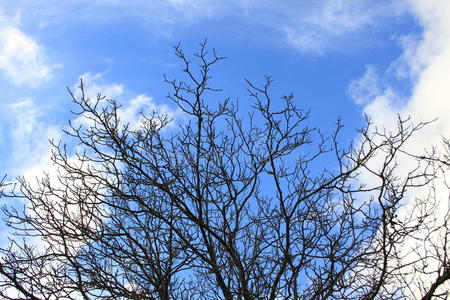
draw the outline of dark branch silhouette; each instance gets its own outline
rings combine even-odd
[[[267,77],[261,86],[248,81],[248,92],[254,103],[248,114],[239,110],[238,103],[229,99],[216,101],[219,89],[211,85],[211,68],[224,59],[202,43],[192,61],[177,45],[174,53],[181,60],[186,81],[164,78],[171,90],[168,96],[186,117],[173,128],[170,116],[143,113],[138,127],[120,122],[120,104],[101,95],[93,99],[87,97],[81,80],[79,95],[68,90],[78,109],[75,114],[86,122],[71,123],[65,133],[80,145],[72,156],[65,144],[53,141],[53,162],[58,173],[41,178],[35,183],[19,178],[15,189],[4,189],[5,199],[26,199],[23,210],[5,206],[3,212],[11,233],[9,246],[1,249],[0,272],[0,296],[4,299],[322,299],[405,299],[405,295],[425,299],[447,299],[450,275],[449,244],[449,214],[443,221],[435,218],[437,199],[433,184],[449,167],[449,156],[438,152],[421,154],[408,153],[405,146],[426,123],[415,124],[408,118],[398,118],[398,128],[389,131],[377,128],[368,120],[359,132],[360,138],[355,144],[343,147],[339,143],[342,124],[339,120],[333,133],[327,137],[318,129],[307,126],[309,113],[297,107],[292,95],[273,100],[270,92],[271,78]],[[429,252],[406,253],[407,244],[417,236],[428,236]],[[415,197],[413,209],[405,210],[407,194],[425,188],[431,193],[426,197]],[[411,162],[406,173],[399,173],[400,160],[406,157]],[[431,261],[434,267],[430,270],[426,265]],[[415,288],[409,283],[421,281]],[[431,239],[437,234],[439,241]]]

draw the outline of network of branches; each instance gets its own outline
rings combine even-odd
[[[138,125],[121,122],[119,102],[100,95],[89,99],[82,80],[78,92],[69,92],[78,109],[75,113],[81,122],[71,122],[65,131],[67,139],[78,144],[75,153],[62,142],[52,141],[54,172],[36,180],[17,178],[14,188],[3,183],[3,200],[24,200],[22,209],[13,204],[3,207],[4,220],[10,229],[9,244],[0,249],[0,294],[3,299],[264,299],[447,299],[450,275],[449,214],[441,211],[436,183],[449,168],[449,154],[431,150],[420,154],[407,152],[407,145],[426,123],[415,123],[409,118],[398,118],[398,127],[387,130],[375,127],[368,119],[353,144],[342,146],[340,136],[343,124],[338,120],[335,130],[328,135],[315,128],[307,126],[309,113],[299,108],[292,94],[275,99],[271,96],[269,76],[261,86],[247,81],[249,98],[254,102],[250,109],[241,110],[236,100],[217,101],[218,89],[212,86],[211,68],[224,59],[202,44],[192,59],[176,45],[175,54],[183,65],[183,80],[164,79],[171,91],[168,96],[182,116],[172,121],[171,116],[155,113],[142,113]]]

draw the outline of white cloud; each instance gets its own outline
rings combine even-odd
[[[102,77],[108,72],[93,74],[88,72],[79,76],[80,79],[82,79],[85,86],[84,91],[87,98],[95,99],[98,94],[104,95],[108,98],[114,99],[119,97],[123,94],[124,90],[123,84],[111,83],[103,83]],[[80,80],[72,87],[76,97],[81,97],[79,88]]]
[[[62,194],[68,184],[67,192],[71,195],[74,186],[81,182],[75,180],[66,184],[60,177],[61,173],[65,175],[67,171],[53,163],[51,151],[48,140],[52,138],[57,140],[61,138],[60,133],[63,128],[51,125],[49,121],[44,118],[44,112],[33,100],[28,98],[8,105],[12,116],[8,121],[11,128],[9,134],[11,141],[12,153],[9,164],[14,167],[10,169],[13,176],[23,176],[32,187],[36,187],[40,179],[47,175],[54,189],[48,199],[55,209],[53,216],[59,217],[58,209],[62,210],[61,205]],[[132,127],[137,127],[141,119],[140,112],[152,112],[172,114],[176,113],[165,105],[157,105],[152,98],[145,95],[139,95],[128,101],[121,101],[125,104],[118,112],[122,122],[129,122]],[[86,83],[86,96],[95,97],[99,93],[105,94],[109,97],[122,97],[124,90],[123,84],[109,84],[102,81],[103,74],[95,74],[85,73],[83,77]],[[101,165],[91,162],[83,162],[75,155],[68,154],[67,163],[77,168],[87,169],[89,165],[96,165],[97,169],[101,169]],[[42,251],[47,245],[45,241],[37,237],[26,240]],[[72,204],[69,208],[72,217],[79,219],[79,208]],[[45,210],[30,212],[44,219],[48,217],[49,212]],[[75,252],[80,245],[80,241],[70,241]],[[58,246],[52,243],[52,250],[58,250]],[[86,226],[95,226],[94,221],[90,221]],[[11,289],[9,296],[14,296],[15,289]],[[95,211],[99,211],[103,208],[95,207]],[[73,152],[69,148],[69,153]]]
[[[348,88],[348,94],[357,104],[361,104],[365,103],[370,102],[375,99],[374,98],[380,94],[380,85],[378,77],[375,70],[373,66],[368,66],[364,75],[360,78],[351,82]]]
[[[32,99],[26,99],[9,105],[12,117],[11,120],[11,130],[9,133],[11,141],[11,156],[9,163],[11,167],[10,171],[15,175],[21,174],[31,168],[36,168],[36,166],[48,161],[50,153],[49,148],[49,139],[57,139],[59,136],[59,128],[53,125],[49,125],[47,121],[45,121],[43,113],[36,106]]]
[[[15,26],[7,25],[0,20],[0,70],[6,78],[10,80],[16,85],[21,85],[26,84],[32,86],[36,86],[50,79],[51,77],[51,67],[47,64],[47,60],[44,52],[42,48],[34,39],[27,35]]]
[[[393,67],[401,77],[411,80],[413,84],[411,97],[406,101],[394,93],[396,87],[387,85],[384,90],[377,88],[376,76],[369,69],[360,79],[350,83],[349,92],[357,99],[373,99],[364,107],[364,112],[380,127],[393,128],[397,118],[397,114],[404,116],[411,116],[415,122],[437,120],[424,128],[414,138],[413,142],[406,145],[406,151],[418,154],[434,145],[440,146],[442,142],[442,136],[450,138],[450,9],[450,2],[437,0],[410,0],[412,11],[423,28],[423,34],[419,37],[410,36],[402,38],[402,44],[404,48],[403,55],[390,66],[391,72]],[[404,251],[416,250],[428,252],[429,255],[438,255],[430,244],[434,243],[444,247],[443,241],[444,231],[436,231],[430,236],[419,236],[419,240],[409,239],[405,245]],[[436,193],[438,204],[436,217],[439,222],[443,222],[444,215],[449,209],[449,189],[443,180],[436,183]],[[420,191],[415,191],[415,195],[409,195],[409,203],[404,212],[414,207],[417,198],[425,194],[429,191],[425,189]],[[415,163],[406,158],[399,161],[398,173],[404,173]],[[410,284],[412,293],[422,294],[427,285],[422,286],[416,281]],[[437,274],[432,273],[426,277],[419,277],[419,280],[424,280],[431,283]],[[427,262],[429,266],[436,266],[437,260],[431,258]],[[450,169],[445,172],[445,178],[450,178]],[[415,255],[407,258],[413,260]]]
[[[79,77],[83,79],[84,87],[85,97],[93,100],[97,98],[97,95],[105,96],[105,99],[115,99],[121,106],[118,110],[118,116],[122,124],[129,124],[129,129],[136,129],[139,127],[142,120],[142,113],[149,117],[154,113],[157,115],[167,115],[171,119],[178,117],[181,113],[179,109],[171,109],[168,105],[156,103],[153,98],[144,94],[136,95],[138,96],[125,100],[124,94],[125,90],[123,84],[111,83],[104,83],[102,78],[106,73],[96,73],[98,74],[85,73]],[[92,121],[81,114],[74,122],[74,124],[80,124],[91,125]],[[73,88],[75,97],[79,98],[81,96],[81,92],[78,86],[80,84],[75,84]]]
[[[128,105],[123,107],[119,111],[119,117],[121,122],[125,124],[129,123],[130,129],[136,129],[140,124],[142,119],[141,112],[149,116],[154,112],[159,115],[167,115],[171,118],[175,118],[173,117],[180,112],[170,109],[167,105],[159,105],[154,102],[154,99],[143,94],[142,94],[128,101]]]
[[[367,103],[364,110],[377,124],[393,124],[398,114],[406,116],[411,115],[415,120],[428,121],[438,118],[438,120],[423,130],[421,142],[415,144],[415,149],[422,149],[431,144],[438,144],[444,136],[450,134],[450,85],[450,2],[444,2],[437,0],[411,0],[413,10],[424,30],[422,37],[401,37],[401,43],[404,47],[402,56],[389,67],[400,71],[413,81],[412,96],[406,101],[395,93],[395,86],[387,84],[383,87],[380,86],[380,81],[373,67],[368,67],[364,75],[350,83],[348,93],[357,102]]]
[[[387,95],[384,90],[378,93],[377,97],[366,106],[365,111],[377,122],[382,123],[388,118],[396,119],[396,114],[411,115],[417,120],[427,121],[439,118],[436,122],[424,130],[421,143],[416,145],[417,149],[427,145],[440,143],[442,135],[450,135],[450,129],[450,86],[450,2],[446,2],[430,0],[413,1],[415,12],[424,29],[423,38],[415,43],[404,43],[404,54],[402,58],[403,64],[396,67],[409,71],[414,84],[411,98],[404,104],[404,100],[391,94]],[[366,89],[366,94],[369,99],[373,98],[376,89],[373,85],[375,76],[369,72],[357,81],[359,90]],[[356,83],[351,83],[350,88]]]
[[[14,127],[11,132],[12,146],[14,153],[11,158],[12,164],[17,163],[15,175],[23,175],[31,187],[36,187],[40,179],[47,175],[53,189],[51,191],[46,188],[49,203],[56,209],[51,213],[44,208],[40,212],[39,207],[28,213],[44,220],[50,216],[57,222],[62,210],[69,211],[70,216],[77,220],[82,220],[80,209],[76,204],[72,204],[67,207],[61,205],[61,201],[65,196],[66,191],[70,197],[76,198],[79,194],[73,195],[73,188],[82,182],[78,180],[64,182],[64,176],[68,172],[52,162],[48,138],[58,139],[61,128],[49,125],[43,118],[43,114],[31,99],[26,99],[9,105],[13,116],[12,121]],[[173,110],[166,105],[158,105],[151,97],[141,94],[127,101],[121,101],[124,105],[119,109],[118,114],[123,123],[129,123],[132,128],[138,127],[141,120],[140,111],[149,114],[155,112],[159,114],[167,114],[173,117],[180,111]],[[110,97],[122,97],[125,89],[122,84],[109,84],[102,81],[103,74],[94,74],[86,73],[82,76],[86,84],[86,96],[95,98],[98,93],[104,94]],[[97,224],[106,214],[102,207],[98,205],[98,199],[92,197],[91,208],[98,218],[87,218],[84,225],[94,229]],[[103,169],[101,165],[94,162],[81,161],[77,155],[69,155],[66,162],[73,167],[86,170],[93,166],[99,170]],[[36,250],[43,251],[49,246],[48,242],[40,238],[26,239]],[[84,241],[72,240],[68,237],[66,242],[70,243],[72,251],[77,251]],[[52,240],[51,251],[64,251],[56,244],[58,240]],[[17,291],[11,288],[8,292],[9,296],[13,297]],[[63,225],[67,220],[67,216],[59,220]],[[83,178],[83,184],[89,183],[90,179]],[[83,215],[87,208],[83,207]],[[72,228],[63,227],[68,230]]]
[[[8,117],[3,125],[7,125],[8,129],[2,128],[8,136],[10,143],[10,158],[8,162],[8,172],[10,176],[24,175],[29,179],[42,176],[45,173],[54,173],[51,160],[51,151],[49,140],[53,139],[57,141],[62,138],[61,134],[63,127],[59,125],[53,124],[45,117],[48,112],[45,108],[39,107],[32,98],[27,98],[20,101],[15,102],[7,106],[10,112]],[[82,75],[83,79],[86,84],[85,96],[96,99],[95,98],[99,93],[110,98],[114,98],[121,97],[124,91],[124,85],[114,83],[110,84],[102,82],[101,78],[104,74],[96,74],[86,73]],[[123,117],[123,121],[139,123],[139,111],[144,110],[152,109],[162,112],[171,112],[165,105],[160,106],[155,104],[152,98],[141,95],[125,103],[119,112]],[[86,123],[81,115],[73,122]],[[75,96],[80,96],[76,87],[74,86]]]
[[[347,37],[357,34],[370,27],[382,25],[382,21],[405,11],[404,1],[398,1],[392,2],[364,0],[362,1],[348,0],[329,0],[325,1],[304,1],[302,5],[295,4],[283,9],[282,18],[273,25],[280,28],[286,35],[288,44],[296,48],[302,52],[320,54],[329,49],[337,50],[351,46],[355,41],[350,41]],[[360,35],[358,39],[364,38]],[[341,41],[346,38],[344,43]]]

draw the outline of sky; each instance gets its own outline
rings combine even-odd
[[[213,70],[213,84],[223,89],[220,96],[247,101],[246,80],[262,84],[265,75],[271,75],[274,81],[272,91],[274,98],[293,93],[298,106],[311,111],[310,123],[330,133],[339,116],[346,125],[343,138],[347,140],[358,139],[355,129],[363,125],[366,114],[379,126],[394,127],[397,114],[412,117],[416,122],[437,119],[434,123],[425,128],[408,150],[418,153],[441,142],[443,136],[450,137],[450,15],[450,0],[287,0],[283,1],[261,0],[78,0],[58,1],[0,0],[0,176],[7,174],[9,180],[21,175],[34,176],[45,170],[51,170],[48,139],[64,139],[62,132],[75,117],[70,112],[74,107],[67,89],[75,90],[81,77],[85,81],[89,95],[102,93],[123,103],[123,120],[136,122],[137,113],[143,108],[176,114],[175,108],[166,97],[170,89],[163,81],[163,73],[174,79],[181,75],[181,65],[173,54],[173,46],[179,43],[186,53],[195,52],[198,44],[207,38],[209,47],[214,47],[219,55],[228,57]],[[448,200],[448,190],[440,190],[443,204]]]
[[[48,157],[48,139],[61,139],[61,131],[74,116],[69,113],[73,106],[66,88],[76,89],[80,76],[84,79],[92,96],[99,92],[117,99],[126,106],[135,103],[131,113],[140,111],[138,105],[174,109],[166,97],[170,87],[163,83],[162,73],[176,79],[180,74],[181,66],[173,54],[173,46],[180,43],[186,53],[194,52],[199,42],[208,39],[208,45],[227,58],[213,71],[214,83],[223,89],[222,96],[243,101],[247,99],[245,79],[261,84],[265,75],[272,75],[274,97],[293,93],[301,107],[311,111],[311,124],[330,131],[339,116],[344,120],[348,140],[355,137],[355,131],[363,122],[365,113],[382,124],[398,112],[426,120],[444,116],[435,127],[436,139],[450,128],[444,119],[449,110],[446,95],[449,68],[445,68],[449,56],[450,6],[446,1],[417,0],[381,1],[362,0],[286,1],[248,0],[181,0],[149,1],[85,0],[53,1],[1,0],[0,8],[0,170],[11,178],[39,169]]]
[[[345,125],[344,142],[359,139],[355,129],[363,126],[366,114],[379,126],[395,127],[397,115],[412,116],[415,122],[438,119],[418,136],[408,150],[418,152],[441,143],[442,137],[450,134],[450,1],[434,0],[321,0],[281,1],[259,0],[144,0],[79,0],[57,1],[0,0],[0,175],[7,174],[9,180],[21,175],[36,176],[43,170],[51,171],[49,139],[65,139],[62,131],[75,116],[70,112],[75,109],[66,88],[76,91],[81,77],[87,85],[88,94],[94,96],[99,93],[118,100],[123,106],[123,121],[135,122],[140,109],[161,111],[176,115],[175,107],[166,97],[171,88],[163,82],[163,73],[170,78],[180,78],[182,66],[173,53],[173,46],[179,43],[187,54],[195,52],[200,42],[208,38],[208,47],[215,48],[219,56],[228,57],[213,70],[213,86],[224,89],[217,97],[249,101],[245,78],[256,84],[262,84],[265,75],[270,75],[274,81],[271,92],[274,98],[293,93],[298,106],[311,112],[310,124],[330,134],[339,116]]]
[[[248,101],[245,79],[262,84],[265,75],[271,75],[274,81],[272,91],[274,98],[293,93],[299,106],[311,112],[311,124],[330,132],[339,116],[346,127],[343,138],[349,140],[357,138],[356,129],[362,125],[366,114],[377,124],[388,127],[395,126],[396,115],[411,116],[417,121],[438,120],[425,129],[410,149],[419,152],[433,144],[439,144],[442,138],[450,133],[450,2],[439,0],[400,0],[396,1],[354,0],[292,1],[246,0],[174,0],[148,1],[88,0],[53,1],[1,0],[0,9],[0,174],[7,174],[9,179],[25,174],[32,176],[48,165],[49,149],[48,139],[63,139],[61,132],[75,117],[69,112],[74,109],[67,88],[75,90],[82,77],[91,96],[101,92],[123,103],[128,120],[134,120],[142,107],[174,113],[174,105],[165,97],[170,90],[163,80],[163,73],[170,78],[180,77],[181,65],[173,54],[173,46],[180,43],[186,53],[195,52],[199,43],[208,38],[208,45],[227,58],[213,72],[213,83],[224,90],[219,96]]]

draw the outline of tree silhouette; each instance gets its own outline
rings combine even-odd
[[[120,121],[120,104],[99,94],[94,100],[86,97],[82,80],[77,94],[69,91],[78,108],[75,114],[85,122],[71,123],[65,134],[78,143],[77,150],[72,156],[65,143],[53,142],[52,160],[57,171],[34,182],[19,178],[15,189],[5,189],[4,198],[26,200],[22,211],[6,205],[3,209],[7,225],[11,228],[10,245],[1,249],[0,272],[0,295],[6,299],[401,299],[408,297],[425,299],[449,297],[445,289],[450,276],[448,211],[443,221],[434,217],[438,199],[433,185],[448,168],[448,157],[437,152],[421,154],[407,153],[405,145],[426,123],[415,124],[408,118],[398,118],[398,128],[389,131],[377,128],[368,120],[359,133],[359,141],[343,148],[339,143],[342,124],[338,119],[335,131],[327,137],[318,129],[307,126],[309,113],[297,107],[292,94],[275,101],[269,91],[272,81],[268,76],[261,87],[247,80],[249,94],[254,103],[248,113],[240,111],[237,100],[215,101],[218,90],[211,85],[211,68],[222,59],[203,42],[193,59],[200,64],[196,68],[178,45],[174,52],[183,64],[186,81],[165,79],[172,90],[168,96],[183,114],[183,120],[176,123],[166,115],[142,113],[138,127]],[[416,236],[426,236],[432,248],[427,254],[409,246]],[[412,192],[425,189],[430,192],[426,197],[415,196],[412,207],[408,202]],[[400,162],[403,158],[409,161],[407,172],[400,173]]]

